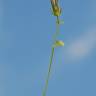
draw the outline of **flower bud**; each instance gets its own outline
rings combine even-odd
[[[61,9],[58,4],[58,0],[51,0],[52,9],[54,16],[60,16],[61,12]]]
[[[58,40],[54,43],[53,47],[55,47],[64,46],[64,42],[60,40]]]

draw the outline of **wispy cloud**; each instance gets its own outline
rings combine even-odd
[[[96,47],[96,27],[93,28],[88,30],[89,31],[83,32],[85,33],[75,39],[74,41],[70,42],[66,49],[64,50],[66,51],[65,54],[66,56],[65,57],[67,61],[75,61],[80,60],[89,55],[90,55],[90,54]]]

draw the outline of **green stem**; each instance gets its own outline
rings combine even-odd
[[[57,15],[56,22],[56,32],[53,37],[53,45],[55,43],[59,34],[60,30],[59,29],[60,25],[60,21],[58,16]]]
[[[43,95],[41,96],[46,96],[46,94],[48,86],[49,79],[51,72],[52,64],[54,53],[54,48],[53,46],[50,58],[50,62],[48,70],[48,73],[46,81],[45,86],[43,93]]]
[[[46,96],[47,88],[48,88],[48,84],[51,72],[52,64],[54,53],[54,49],[56,49],[52,46],[51,54],[50,59],[49,67],[48,68],[48,72],[46,80],[45,85],[42,96]],[[59,34],[59,24],[60,26],[59,21],[59,17],[57,15],[56,26],[56,32],[53,38],[53,46],[54,44],[55,43],[57,38]]]
[[[60,24],[60,21],[58,15],[57,18],[57,24]]]

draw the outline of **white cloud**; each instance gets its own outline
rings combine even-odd
[[[83,34],[74,40],[75,41],[70,42],[70,43],[65,50],[66,51],[65,53],[66,57],[65,55],[66,58],[66,61],[75,61],[80,60],[89,55],[90,55],[91,52],[95,49],[96,49],[96,27],[95,27],[91,29],[86,32],[83,33],[85,34]]]

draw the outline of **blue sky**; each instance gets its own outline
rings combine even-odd
[[[33,0],[0,0],[0,96],[42,96],[42,91],[44,87],[46,75],[47,75],[47,69],[49,61],[49,58],[51,50],[52,41],[52,37],[55,32],[55,18],[56,17],[52,16],[50,8],[51,8],[49,0],[43,0],[39,1]],[[61,25],[60,30],[61,32],[58,39],[62,40],[65,42],[65,46],[61,48],[57,48],[55,51],[54,64],[53,62],[52,71],[51,78],[50,78],[47,96],[96,96],[96,0],[60,0],[60,4],[62,8],[63,12],[62,13],[61,20],[64,20],[65,24]]]

